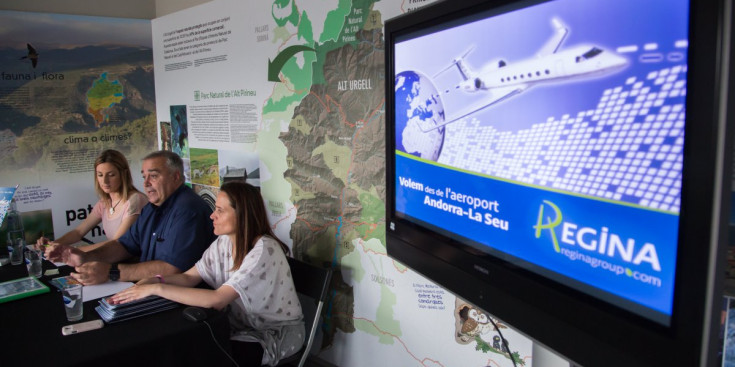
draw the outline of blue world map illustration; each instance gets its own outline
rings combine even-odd
[[[396,148],[407,153],[426,159],[437,161],[441,153],[445,134],[444,126],[424,133],[419,127],[419,122],[424,122],[425,127],[428,124],[437,124],[444,121],[445,114],[443,105],[436,88],[430,79],[421,73],[414,71],[403,71],[396,76],[395,93],[396,114],[395,118],[396,132]]]

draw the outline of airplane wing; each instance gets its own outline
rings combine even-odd
[[[557,51],[568,34],[568,28],[557,18],[552,18],[551,22],[555,32],[552,36],[541,49],[537,52],[536,57],[542,57],[550,55]]]
[[[443,121],[438,121],[434,119],[419,121],[418,125],[421,131],[425,133],[436,129],[464,118],[487,108],[491,106],[516,95],[524,91],[528,87],[525,85],[517,85],[510,88],[497,90],[493,90],[492,100],[479,106],[474,106],[462,112],[458,115]]]

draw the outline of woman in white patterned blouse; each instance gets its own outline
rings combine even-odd
[[[233,355],[240,366],[274,365],[281,359],[298,351],[303,344],[304,336],[303,314],[296,294],[286,256],[288,249],[273,233],[270,227],[262,198],[257,188],[244,182],[229,182],[222,186],[216,200],[215,210],[211,216],[214,226],[214,233],[219,236],[209,247],[195,266],[184,273],[164,277],[158,276],[142,280],[134,286],[111,297],[110,303],[124,303],[154,295],[188,305],[219,309],[229,308]],[[191,288],[205,281],[212,289]]]

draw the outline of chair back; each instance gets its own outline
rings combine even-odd
[[[291,257],[288,257],[289,264],[296,291],[299,297],[304,315],[305,329],[307,334],[303,348],[294,355],[280,361],[279,366],[293,362],[298,360],[297,367],[303,367],[310,353],[315,336],[320,323],[319,321],[323,305],[326,301],[332,274],[332,269],[318,267]]]

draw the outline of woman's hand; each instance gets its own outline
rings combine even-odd
[[[155,284],[161,283],[157,277],[148,277],[150,278],[145,278],[137,282],[136,285]]]
[[[160,288],[158,284],[141,284],[139,283],[112,296],[107,300],[111,304],[121,304],[130,302],[138,300],[156,294],[157,288]]]
[[[49,239],[42,236],[37,241],[35,245],[35,248],[38,250],[44,251],[46,246],[50,243],[50,240]]]

